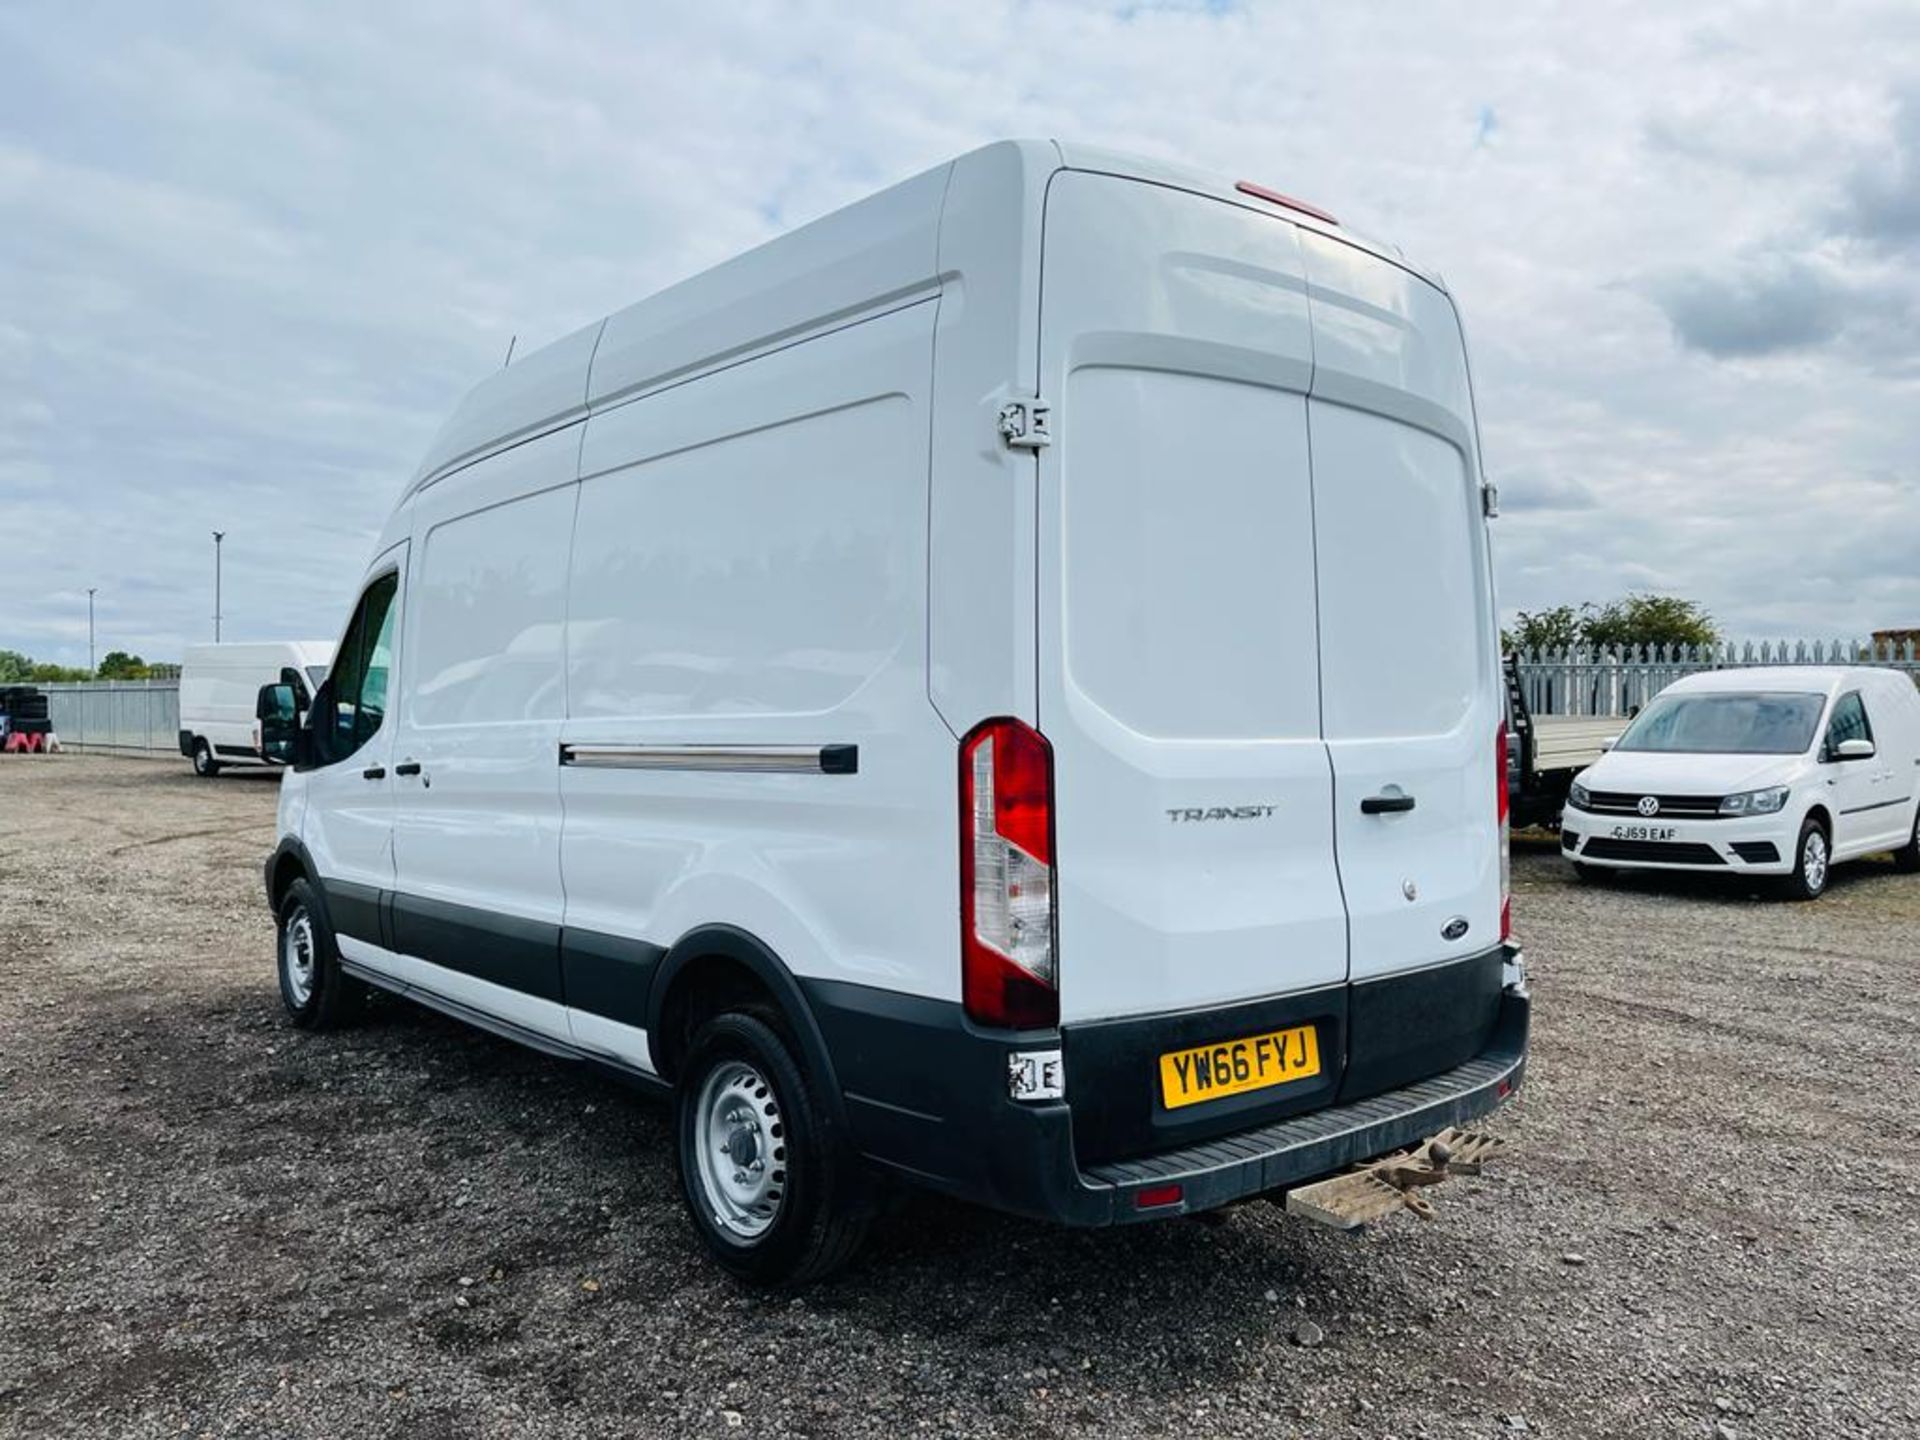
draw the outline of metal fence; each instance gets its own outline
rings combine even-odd
[[[1671,682],[1699,671],[1766,665],[1875,665],[1902,670],[1920,683],[1920,659],[1915,642],[1841,641],[1823,642],[1746,642],[1697,647],[1674,646],[1619,650],[1522,651],[1516,656],[1518,678],[1529,709],[1534,714],[1612,716],[1629,716]]]
[[[178,755],[179,681],[171,679],[150,681],[46,683],[35,686],[48,696],[50,724],[64,749],[106,749]]]

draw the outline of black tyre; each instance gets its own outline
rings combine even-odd
[[[1895,868],[1903,873],[1913,873],[1920,872],[1920,808],[1917,808],[1912,832],[1907,843],[1892,852]]]
[[[360,1016],[367,993],[365,984],[341,970],[335,939],[308,881],[299,878],[290,885],[278,911],[277,970],[281,995],[292,1023],[298,1028],[320,1030],[335,1028]]]
[[[682,1194],[696,1230],[722,1267],[741,1280],[764,1285],[796,1285],[820,1279],[847,1263],[864,1237],[870,1217],[859,1172],[792,1045],[769,1014],[730,1010],[706,1022],[694,1036],[678,1082],[675,1103]]]
[[[1785,898],[1797,901],[1812,901],[1824,893],[1828,883],[1832,861],[1830,838],[1824,826],[1817,819],[1809,817],[1803,824],[1795,847],[1795,866],[1793,872],[1782,881],[1781,892]]]
[[[196,775],[206,778],[217,776],[223,767],[214,757],[210,746],[205,739],[195,739],[191,758]]]
[[[1590,884],[1602,883],[1611,880],[1615,872],[1611,868],[1584,862],[1574,861],[1572,865],[1576,878],[1583,883]]]

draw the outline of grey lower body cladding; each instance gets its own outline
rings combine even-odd
[[[824,1044],[855,1150],[883,1171],[958,1198],[1072,1225],[1097,1226],[1200,1210],[1301,1184],[1486,1115],[1522,1083],[1527,1055],[1530,1001],[1523,989],[1501,987],[1506,952],[1495,950],[1459,962],[1386,979],[1180,1014],[1035,1033],[984,1030],[968,1021],[958,1004],[843,982],[802,978],[797,992]],[[665,952],[656,946],[335,881],[322,887],[336,932],[634,1026],[646,1026],[650,993]],[[1323,1071],[1309,1081],[1166,1112],[1153,1091],[1157,1056],[1167,1051],[1308,1022],[1316,1027]],[[1035,1104],[1010,1098],[1009,1057],[1054,1047],[1066,1054],[1067,1100]],[[1178,1204],[1141,1207],[1138,1196],[1179,1184]]]
[[[644,1029],[652,979],[664,951],[646,943],[347,882],[329,881],[323,886],[331,924],[336,932],[525,994]]]
[[[1531,1005],[1524,988],[1502,988],[1503,950],[1383,981],[1139,1021],[1092,1049],[1076,1044],[1076,1027],[1041,1035],[985,1031],[968,1023],[957,1005],[828,981],[802,981],[835,1063],[854,1144],[869,1160],[923,1186],[1018,1213],[1075,1225],[1098,1226],[1202,1210],[1311,1181],[1490,1113],[1523,1083]],[[1160,1108],[1154,1090],[1157,1054],[1270,1026],[1314,1023],[1325,1063],[1322,1074],[1299,1086],[1207,1104],[1160,1127],[1164,1144],[1140,1149]],[[1058,1047],[1065,1053],[1066,1100],[1039,1104],[1012,1100],[1006,1083],[1011,1055]],[[1142,1206],[1141,1196],[1178,1184],[1178,1202]],[[1349,1024],[1368,1039],[1349,1049]]]

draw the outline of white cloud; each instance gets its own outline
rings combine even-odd
[[[37,8],[0,14],[0,482],[33,502],[0,510],[13,598],[0,644],[71,661],[84,657],[84,588],[98,584],[102,642],[164,657],[208,630],[212,528],[226,528],[229,634],[324,633],[336,628],[375,528],[442,415],[517,335],[523,350],[887,182],[1003,134],[1052,134],[1196,163],[1306,196],[1447,273],[1469,319],[1489,466],[1509,510],[1498,529],[1503,602],[1531,609],[1657,584],[1700,599],[1734,629],[1826,633],[1919,621],[1920,418],[1911,196],[1920,164],[1920,12],[1908,5],[1741,4],[1704,18],[1664,5],[1570,8],[965,3],[536,9],[496,2],[453,6]]]

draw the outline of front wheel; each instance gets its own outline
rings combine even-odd
[[[1574,860],[1572,864],[1576,879],[1587,884],[1597,884],[1611,880],[1614,873],[1611,868]]]
[[[1784,879],[1782,890],[1786,898],[1798,901],[1811,901],[1823,894],[1828,882],[1831,863],[1830,841],[1827,832],[1817,819],[1810,818],[1803,823],[1796,846],[1795,869]]]
[[[209,778],[219,775],[222,766],[214,757],[210,746],[205,739],[195,739],[192,752],[192,762],[196,774],[204,778]]]
[[[869,1216],[855,1194],[857,1175],[809,1079],[785,1037],[760,1013],[725,1012],[703,1025],[693,1039],[676,1091],[676,1123],[682,1195],[696,1230],[721,1266],[740,1279],[766,1285],[792,1285],[823,1278],[849,1260],[864,1236]]]
[[[277,970],[281,995],[291,1021],[297,1028],[322,1030],[334,1028],[358,1017],[366,996],[365,984],[342,971],[334,938],[307,880],[294,880],[282,900],[278,914]]]

